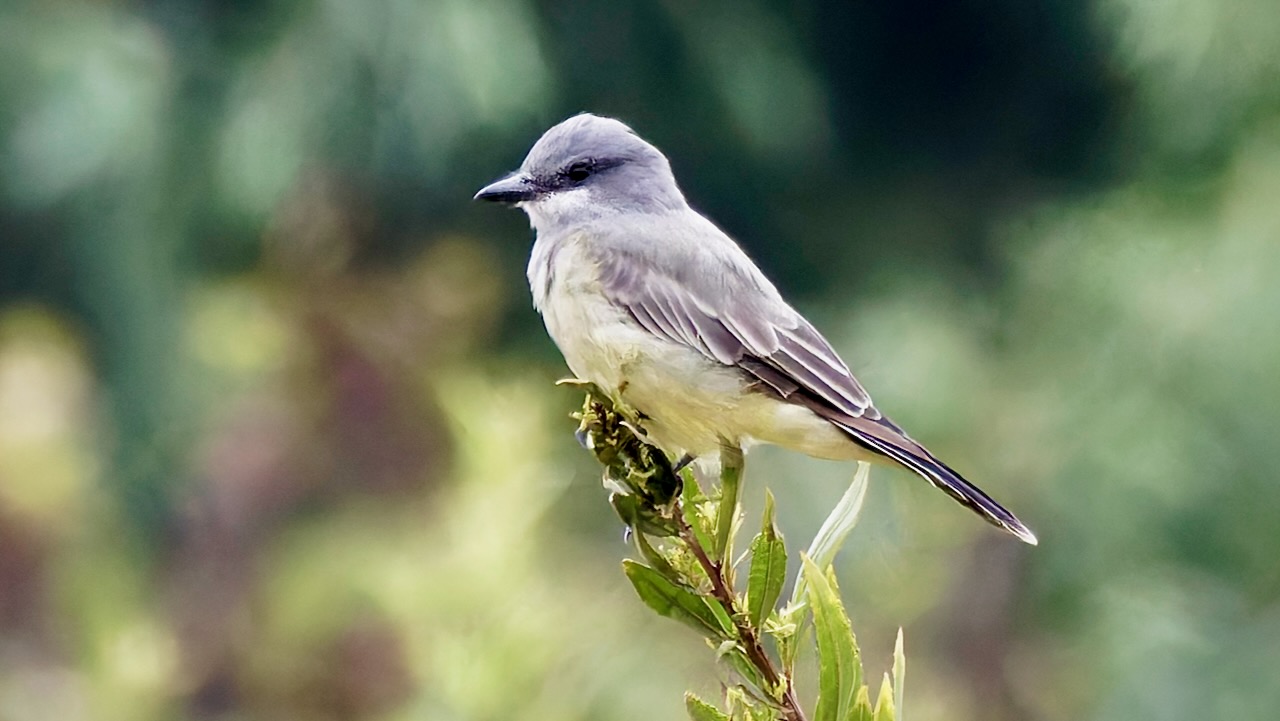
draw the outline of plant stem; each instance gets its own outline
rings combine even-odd
[[[770,693],[785,683],[781,699],[777,699],[785,721],[807,721],[804,713],[796,697],[791,678],[787,676],[784,680],[765,651],[755,630],[745,619],[745,614],[738,609],[734,594],[725,577],[726,561],[713,561],[698,541],[696,536],[679,509],[674,514],[681,538],[688,546],[711,582],[713,595],[732,620],[748,659],[762,674],[766,682],[771,686]],[[737,514],[735,477],[735,498],[729,514]],[[724,519],[726,506],[722,502],[719,519]],[[741,451],[738,455],[738,474],[741,470]]]
[[[720,450],[721,470],[721,495],[715,540],[715,551],[718,561],[722,568],[730,568],[732,553],[732,540],[734,524],[737,518],[739,493],[744,464],[744,455],[740,446],[722,441]]]

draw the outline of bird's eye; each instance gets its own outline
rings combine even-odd
[[[564,174],[574,183],[579,183],[585,181],[591,174],[593,169],[592,164],[588,161],[578,161],[569,166]]]

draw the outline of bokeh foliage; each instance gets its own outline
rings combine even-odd
[[[1029,521],[1043,542],[1034,552],[999,537],[902,472],[880,471],[838,574],[867,658],[887,658],[893,639],[873,631],[906,626],[913,645],[912,718],[1125,719],[1272,718],[1280,696],[1269,671],[1280,665],[1280,484],[1275,483],[1280,423],[1280,215],[1280,17],[1269,0],[836,3],[475,0],[47,2],[0,3],[0,718],[627,719],[680,717],[679,690],[698,677],[697,644],[638,609],[615,564],[627,552],[566,416],[577,399],[550,384],[565,371],[528,304],[521,276],[530,234],[522,217],[467,202],[479,184],[513,167],[543,128],[581,109],[621,116],[667,152],[690,199],[735,235],[843,352],[887,412]],[[788,497],[778,523],[808,538],[853,470],[761,448],[750,467]]]

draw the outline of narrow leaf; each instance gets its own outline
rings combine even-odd
[[[873,711],[869,696],[869,691],[866,685],[860,685],[857,692],[854,705],[847,718],[846,721],[873,721]]]
[[[809,599],[814,619],[814,627],[818,650],[819,674],[819,694],[815,721],[846,721],[852,712],[857,691],[861,684],[861,672],[860,661],[850,624],[833,581],[826,576],[808,556],[802,556],[802,574],[809,586]]]
[[[687,711],[692,721],[730,721],[730,717],[711,704],[699,698],[691,692],[685,692],[685,703]]]
[[[621,493],[616,489],[609,495],[609,501],[617,514],[624,523],[638,531],[661,537],[668,537],[676,535],[677,529],[674,523],[669,519],[663,517],[645,501],[625,489]]]
[[[681,497],[684,502],[693,504],[702,502],[707,500],[706,496],[703,492],[695,475],[692,463],[681,470],[679,474],[682,481]]]
[[[833,562],[836,554],[848,534],[856,524],[867,490],[870,468],[868,463],[860,461],[851,484],[824,522],[808,549],[807,555],[821,568],[825,568]],[[797,608],[806,604],[807,581],[802,573],[793,590],[790,606]]]
[[[798,632],[800,628],[795,624],[786,624],[770,632],[774,639],[783,671],[788,676],[794,677],[794,670],[796,651],[799,646]]]
[[[717,614],[709,602],[688,589],[675,585],[656,571],[630,559],[623,561],[624,571],[641,599],[660,615],[679,621],[706,635],[718,638],[728,638],[731,634],[732,625],[725,625],[726,614]]]
[[[774,523],[774,500],[771,492],[766,491],[764,518],[762,530],[751,543],[751,564],[748,583],[747,602],[749,623],[759,629],[775,606],[785,583],[787,558],[784,542]]]
[[[745,653],[737,643],[732,641],[726,641],[723,645],[729,647],[717,652],[717,659],[726,663],[744,680],[764,695],[769,695],[773,692],[766,683],[761,672],[747,657]]]
[[[872,721],[895,721],[894,690],[890,681],[889,673],[885,673],[882,680],[872,718]]]
[[[866,494],[869,478],[870,464],[860,461],[850,486],[824,522],[809,549],[809,555],[820,568],[825,568],[833,563],[835,556],[846,537],[856,524]]]
[[[905,668],[906,664],[904,649],[904,642],[903,631],[900,626],[895,643],[893,670],[894,705],[897,721],[903,721]]]
[[[737,639],[737,634],[735,624],[727,611],[717,602],[713,600],[704,598],[703,601],[706,606],[710,608],[717,621],[722,637]]]
[[[648,540],[643,530],[635,529],[633,535],[637,547],[644,558],[652,568],[665,578],[676,584],[684,583],[682,576]]]
[[[702,492],[697,482],[683,484],[681,507],[686,523],[692,528],[696,542],[704,549],[712,548],[711,538],[707,531],[712,521],[706,517],[704,508],[707,498]]]

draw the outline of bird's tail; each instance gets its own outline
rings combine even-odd
[[[1011,513],[977,487],[970,483],[886,419],[871,420],[859,418],[857,423],[836,423],[857,442],[870,450],[887,457],[913,471],[992,524],[1006,530],[1028,544],[1037,545],[1038,541],[1034,533]],[[874,429],[861,427],[875,425]]]

